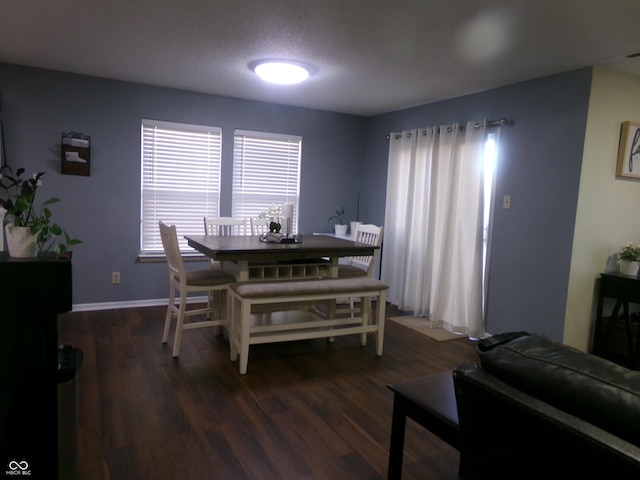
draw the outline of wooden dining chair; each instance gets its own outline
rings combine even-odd
[[[362,276],[371,276],[375,262],[378,257],[383,235],[383,227],[370,224],[358,224],[354,238],[355,243],[378,246],[374,254],[370,256],[356,256],[348,258],[348,263],[338,265],[338,278],[346,278]],[[349,297],[349,307],[336,307],[336,313],[350,313],[353,318],[355,312],[354,307],[354,299]]]
[[[209,217],[204,217],[204,221],[205,235],[218,235],[222,236],[237,235],[243,235],[247,234],[247,224],[246,220],[242,218],[224,217],[211,218]]]
[[[219,269],[205,269],[186,271],[179,247],[177,234],[175,225],[168,225],[163,222],[159,222],[160,234],[167,261],[169,272],[170,295],[165,320],[162,343],[167,343],[172,319],[176,317],[176,323],[173,347],[173,358],[179,355],[181,338],[183,330],[207,327],[219,328],[228,324],[228,317],[226,305],[223,301],[215,302],[216,298],[220,300],[225,296],[213,294],[226,292],[230,284],[235,282],[235,278]],[[187,295],[191,292],[207,292],[207,304],[205,308],[199,308],[187,309]],[[206,320],[185,322],[185,319],[197,315],[206,316]],[[179,299],[176,305],[176,292],[178,293]]]
[[[253,218],[253,216],[250,220],[251,224],[251,234],[255,236],[256,235],[260,235],[264,233],[268,233],[270,230],[269,226],[270,224],[270,220],[266,218]]]
[[[379,248],[382,244],[383,232],[383,227],[370,224],[358,224],[354,238],[355,243],[377,246],[378,248],[372,256],[361,256],[349,257],[348,263],[339,265],[338,277],[370,276],[379,253]]]
[[[247,234],[247,222],[245,219],[229,217],[219,217],[215,218],[211,217],[203,217],[205,235],[220,236],[243,235]],[[211,267],[220,269],[222,265],[218,261],[211,259],[210,262]]]

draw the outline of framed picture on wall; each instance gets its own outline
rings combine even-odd
[[[633,178],[640,179],[640,123],[628,121],[622,123],[620,137],[617,163],[616,174],[617,177]]]

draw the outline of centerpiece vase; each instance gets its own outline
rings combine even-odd
[[[640,266],[640,262],[634,261],[620,260],[620,273],[624,275],[633,276],[637,276],[639,267]]]
[[[7,247],[10,257],[19,258],[32,258],[37,256],[39,248],[37,235],[32,234],[30,227],[17,226],[10,224],[5,227],[7,242]]]

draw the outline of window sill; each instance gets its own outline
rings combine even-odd
[[[139,253],[137,259],[138,263],[166,263],[166,257],[164,253]],[[182,258],[184,262],[199,262],[208,261],[208,257],[202,254],[198,253],[182,253]]]

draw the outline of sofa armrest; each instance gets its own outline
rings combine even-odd
[[[640,447],[640,372],[630,370],[603,359],[553,341],[543,336],[527,334],[483,351],[479,348],[480,364],[482,369],[508,384],[560,409],[612,433]]]
[[[462,478],[520,478],[598,478],[635,479],[640,478],[640,448],[608,432],[525,393],[502,381],[475,365],[463,365],[454,370],[454,383],[461,434]]]

